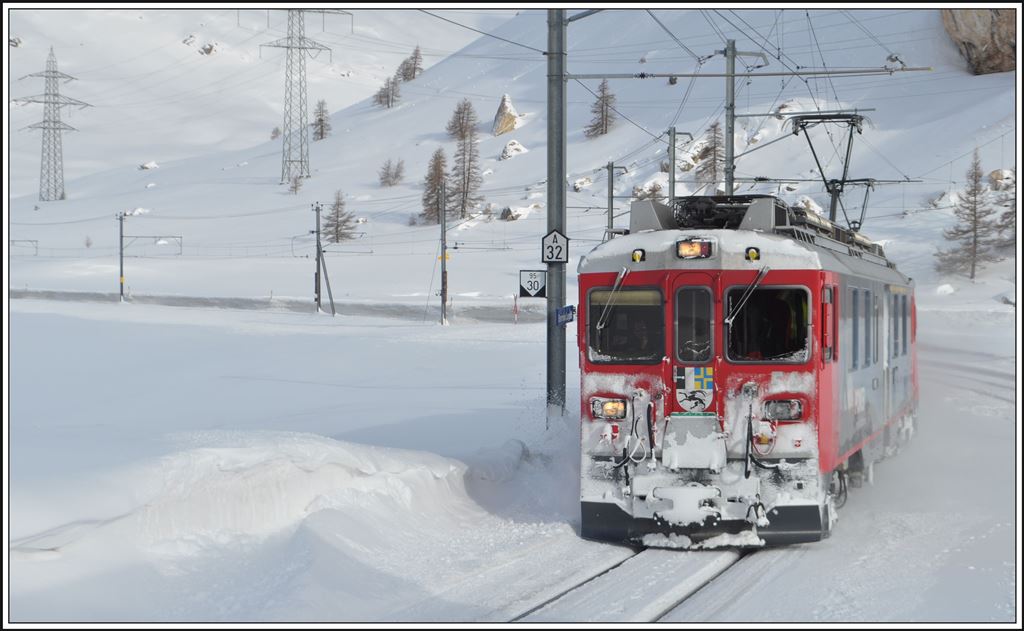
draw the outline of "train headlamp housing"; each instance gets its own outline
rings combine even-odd
[[[781,400],[766,401],[764,405],[764,415],[766,419],[773,421],[793,421],[802,419],[803,406],[802,401],[795,399]]]
[[[676,242],[677,253],[677,257],[681,259],[690,259],[709,258],[712,254],[712,242],[708,239],[686,239]]]
[[[619,419],[624,419],[626,416],[626,401],[622,399],[596,398],[591,398],[591,410],[592,414],[595,419],[606,419],[610,420]]]

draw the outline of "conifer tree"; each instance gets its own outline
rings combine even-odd
[[[615,114],[613,108],[615,101],[615,95],[611,93],[608,85],[607,78],[600,85],[598,90],[597,99],[590,109],[594,117],[589,125],[585,128],[584,133],[586,137],[594,137],[608,133],[615,119]]]
[[[443,148],[438,148],[431,157],[424,181],[424,192],[422,198],[422,209],[421,217],[423,221],[430,223],[440,223],[441,212],[445,212],[446,202],[443,198],[442,191],[446,178],[447,163]]]
[[[389,187],[399,184],[404,178],[404,160],[400,160],[393,162],[389,157],[378,172],[379,178],[379,182],[382,187]]]
[[[706,135],[706,143],[696,157],[699,164],[696,170],[695,175],[698,182],[710,185],[710,193],[715,194],[718,181],[724,177],[724,166],[725,160],[723,135],[720,125],[717,121],[708,128]]]
[[[335,194],[334,200],[325,218],[322,233],[329,243],[337,243],[355,238],[354,229],[356,224],[354,215],[345,209],[345,201],[342,193],[339,189]]]
[[[417,45],[410,59],[412,72],[412,79],[417,78],[423,71],[423,60],[421,50],[419,45]]]
[[[467,211],[483,199],[479,194],[482,178],[480,171],[479,149],[477,145],[477,116],[469,99],[463,99],[457,106],[446,128],[447,132],[456,142],[456,146],[451,173],[449,179],[452,210],[461,218],[465,218]]]
[[[325,100],[318,100],[314,113],[314,120],[312,124],[313,130],[313,140],[316,141],[322,140],[328,136],[331,130],[331,125]]]
[[[999,239],[997,244],[1001,247],[1013,247],[1016,243],[1016,173],[1015,173],[1008,189],[1001,191],[996,200],[996,204],[1004,209],[1000,215],[998,221]]]
[[[998,226],[994,217],[995,211],[987,198],[987,191],[983,182],[980,160],[976,149],[971,164],[967,172],[966,188],[953,210],[959,222],[944,232],[945,239],[956,243],[950,250],[938,250],[936,268],[940,273],[955,273],[966,274],[973,280],[978,269],[986,263],[1001,260],[993,250],[998,240]]]
[[[396,77],[390,77],[385,80],[385,84],[376,92],[373,98],[376,105],[380,105],[387,108],[391,108],[397,105],[400,95],[399,80],[396,73]]]

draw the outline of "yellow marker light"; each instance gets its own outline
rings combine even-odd
[[[641,249],[635,249],[632,253],[632,262],[640,262],[645,261],[645,250]]]
[[[745,258],[750,261],[755,261],[760,259],[760,253],[758,248],[752,247],[748,247],[745,252]]]

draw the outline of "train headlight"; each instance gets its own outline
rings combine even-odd
[[[677,257],[683,259],[709,258],[712,253],[712,244],[710,240],[702,239],[688,239],[677,242]]]
[[[765,401],[765,417],[770,420],[775,421],[787,421],[798,420],[802,418],[802,402],[799,400],[775,400],[775,401]]]
[[[615,399],[595,398],[591,400],[592,414],[594,418],[613,419],[623,419],[626,415],[626,401],[621,399]]]

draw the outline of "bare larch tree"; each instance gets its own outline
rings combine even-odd
[[[450,187],[451,206],[460,218],[465,218],[468,211],[482,200],[479,191],[482,181],[479,152],[477,144],[477,128],[478,118],[469,99],[463,99],[457,106],[446,128],[447,132],[456,142],[456,146],[450,178]]]
[[[438,148],[431,157],[424,181],[424,190],[422,198],[422,212],[420,216],[425,223],[440,223],[441,213],[445,212],[446,202],[442,193],[446,179],[447,160],[443,148]]]
[[[608,133],[615,119],[615,113],[613,109],[615,101],[615,95],[611,93],[606,79],[604,79],[598,88],[597,99],[591,108],[591,112],[594,116],[590,124],[585,128],[584,133],[586,137],[594,137]]]
[[[983,182],[980,160],[976,149],[971,164],[967,172],[966,188],[953,209],[958,221],[954,226],[944,231],[945,239],[956,243],[950,250],[938,250],[936,268],[941,273],[953,273],[966,274],[973,280],[978,269],[986,263],[1001,260],[993,250],[998,238],[998,225],[994,216],[996,212],[987,198],[987,191]]]

